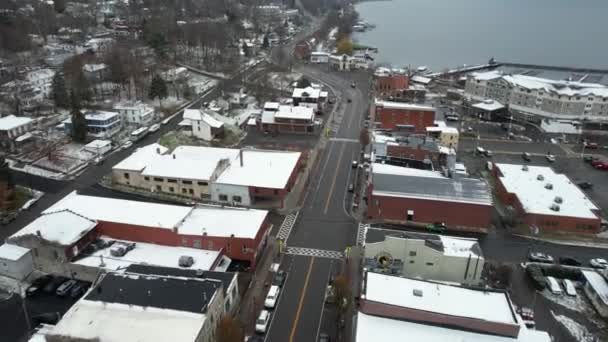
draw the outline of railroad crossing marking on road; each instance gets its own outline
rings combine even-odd
[[[286,216],[281,226],[277,235],[277,238],[286,241],[289,236],[299,214],[299,211],[297,211]]]
[[[357,244],[358,246],[362,246],[364,241],[365,241],[366,232],[369,225],[363,224],[364,223],[359,223],[358,227],[357,238]]]
[[[319,257],[323,258],[340,259],[344,257],[342,252],[327,250],[316,249],[300,247],[287,247],[286,254],[294,255],[309,256]]]

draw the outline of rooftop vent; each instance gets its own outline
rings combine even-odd
[[[423,291],[420,289],[413,289],[413,295],[419,297],[423,297]]]
[[[540,174],[537,176],[537,180],[542,181],[544,180],[544,176]]]
[[[545,186],[546,189],[551,190],[553,189],[553,185],[551,183],[547,183]]]
[[[558,204],[562,204],[563,202],[563,198],[559,196],[557,196],[554,198],[554,202]]]
[[[552,204],[550,207],[550,209],[557,212],[558,211],[560,211],[560,206],[557,204]]]
[[[523,165],[522,167],[522,171],[528,171],[529,170],[527,165]]]

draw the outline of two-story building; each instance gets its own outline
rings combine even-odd
[[[323,111],[324,103],[327,97],[327,93],[322,91],[320,87],[312,87],[310,86],[306,88],[295,88],[292,94],[293,106],[302,106],[312,108],[316,113],[320,113]]]
[[[122,123],[120,114],[116,112],[101,111],[85,112],[85,116],[87,127],[87,131],[90,136],[97,138],[110,138],[120,130]],[[65,133],[71,135],[73,127],[72,125],[71,118],[69,118],[63,121]]]
[[[304,106],[279,105],[278,103],[269,103],[267,102],[260,118],[256,123],[259,130],[266,132],[295,133],[315,133],[315,113],[313,108]]]
[[[139,102],[123,102],[118,104],[114,106],[114,110],[115,110],[120,114],[121,118],[124,123],[145,126],[152,124],[155,118],[155,112],[153,107],[146,104],[138,101]]]
[[[207,113],[205,109],[184,109],[183,120],[190,125],[192,135],[198,138],[206,141],[210,141],[219,136],[222,136],[224,132],[224,123],[214,118],[211,113]]]
[[[34,124],[32,119],[28,117],[18,117],[14,115],[11,115],[0,118],[0,143],[3,147],[11,149],[15,147],[15,140],[20,137],[32,130]]]
[[[409,103],[375,100],[370,109],[375,121],[375,128],[413,133],[425,133],[426,128],[433,125],[435,118],[435,108],[428,106]]]

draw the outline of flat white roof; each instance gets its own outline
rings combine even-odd
[[[479,72],[474,72],[470,74],[472,77],[478,80],[483,80],[485,81],[495,79],[500,77],[504,74],[501,71],[497,70],[491,70],[493,71]]]
[[[465,238],[442,235],[439,235],[443,245],[444,249],[443,255],[462,257],[468,257],[471,253],[476,254],[480,254],[476,251],[473,251],[474,246],[478,244],[478,240],[473,238]]]
[[[136,242],[136,247],[121,257],[116,257],[111,255],[109,247],[99,250],[88,256],[73,262],[75,264],[105,269],[114,271],[124,269],[132,264],[144,264],[174,268],[179,268],[178,261],[181,256],[191,256],[194,260],[194,264],[188,269],[213,270],[214,264],[220,256],[220,252],[216,251],[183,247],[166,246],[153,244]],[[101,237],[105,240],[116,240],[106,237]]]
[[[120,162],[113,166],[113,169],[133,171],[141,171],[150,163],[154,160],[162,158],[161,154],[165,154],[168,150],[167,148],[157,143],[154,143],[149,145],[139,148],[135,151],[129,156]]]
[[[223,122],[219,121],[212,116],[198,109],[185,109],[183,114],[183,118],[185,119],[197,121],[202,121],[211,127],[218,128],[223,126]]]
[[[293,106],[283,105],[278,107],[278,111],[274,113],[274,118],[285,119],[309,120],[310,121],[314,119],[314,112],[313,108],[302,106]]]
[[[106,147],[112,144],[110,140],[102,140],[98,139],[96,140],[95,140],[86,145],[85,144],[85,148],[89,148],[93,149]]]
[[[400,175],[421,177],[430,178],[446,178],[440,172],[436,171],[425,170],[405,167],[379,163],[372,163],[372,170],[374,174],[385,174]]]
[[[426,131],[429,132],[439,132],[451,134],[457,134],[459,133],[457,128],[448,126],[428,126],[430,127],[426,127]]]
[[[54,206],[43,212],[41,216],[11,236],[11,238],[15,238],[28,235],[37,235],[40,231],[40,237],[48,241],[57,243],[61,245],[66,246],[73,244],[93,229],[98,223],[82,213],[77,213],[66,210],[67,208],[54,208]],[[93,207],[90,209],[94,210],[97,209]]]
[[[280,103],[278,102],[265,102],[263,110],[278,110],[280,106]]]
[[[33,121],[34,120],[28,117],[18,117],[14,115],[9,115],[4,117],[0,118],[0,130],[11,130],[11,129],[25,125]]]
[[[202,121],[204,122],[211,127],[215,128],[219,128],[223,126],[224,125],[223,122],[219,121],[210,115],[205,113],[202,116]]]
[[[258,187],[262,188],[281,189],[285,188],[289,179],[297,164],[301,154],[300,152],[275,151],[251,150],[244,150],[242,154],[243,158],[243,165],[242,167],[238,156],[232,160],[230,165],[225,171],[220,174],[215,183]]]
[[[250,239],[254,239],[262,227],[269,211],[252,209],[223,207],[215,206],[202,206],[194,208],[180,225],[177,232],[181,235],[188,235],[201,236],[206,233],[209,236],[245,238]]]
[[[30,249],[8,243],[4,243],[4,244],[0,246],[0,259],[15,261],[17,261],[25,255],[29,253]]]
[[[596,271],[590,271],[582,270],[583,274],[589,284],[600,298],[603,303],[608,306],[608,281],[600,274]]]
[[[432,79],[427,77],[416,75],[411,78],[412,82],[420,83],[423,84],[427,84],[431,82],[432,80]]]
[[[431,111],[435,111],[435,108],[428,106],[409,103],[396,102],[390,101],[384,101],[376,99],[374,104],[378,107],[381,107],[395,109],[407,109],[414,110]]]
[[[315,88],[308,86],[310,87],[302,88],[296,88],[293,90],[292,97],[297,98],[304,98],[302,97],[311,98],[316,98],[320,97],[320,88]]]
[[[93,112],[90,112],[85,114],[85,118],[88,120],[106,120],[120,116],[120,114],[116,112],[102,111],[97,111]]]
[[[428,325],[370,315],[360,312],[357,314],[356,335],[356,342],[363,342],[392,341],[397,341],[399,336],[407,335],[407,339],[413,341],[436,342],[456,341],[461,342],[551,342],[551,338],[545,331],[533,330],[528,329],[524,326],[521,327],[518,337],[514,338],[473,332],[463,330],[453,329],[438,326]]]
[[[545,215],[590,218],[597,218],[597,215],[591,210],[599,210],[588,198],[579,187],[574,184],[565,175],[556,173],[549,167],[527,165],[528,171],[524,171],[522,165],[510,164],[496,164],[502,175],[500,179],[507,192],[515,194],[527,213],[541,214]],[[553,204],[558,204],[561,210],[555,211],[550,208]],[[555,203],[555,197],[561,197],[563,203]],[[544,188],[549,182],[554,187],[551,190]],[[538,180],[539,174],[544,180]]]
[[[472,105],[472,107],[483,110],[488,111],[494,111],[499,110],[504,108],[504,105],[496,101],[492,100],[488,100],[478,103]]]
[[[458,317],[466,317],[480,320],[513,324],[518,324],[506,293],[475,290],[416,279],[405,278],[370,272],[367,272],[366,290],[365,297],[368,300],[408,308]],[[422,290],[422,296],[415,296],[413,290]]]
[[[98,339],[103,342],[128,341],[153,341],[162,342],[185,341],[195,341],[197,338],[206,318],[204,314],[149,307],[84,300],[78,302],[65,314],[52,331],[51,335],[61,335],[83,339]]]
[[[179,206],[126,200],[82,195],[78,194],[74,191],[63,198],[42,213],[47,213],[66,209],[95,220],[161,228],[172,229],[177,226],[188,214],[193,208]]]

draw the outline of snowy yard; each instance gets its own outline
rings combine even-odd
[[[582,325],[578,323],[574,320],[566,316],[562,315],[556,315],[552,310],[551,313],[555,319],[557,321],[563,326],[576,341],[585,342],[595,342],[596,340],[595,336],[589,333],[587,329]]]
[[[84,166],[95,157],[95,154],[83,149],[84,145],[75,143],[67,143],[51,153],[51,154],[40,159],[33,164],[35,166],[44,169],[68,174]]]

